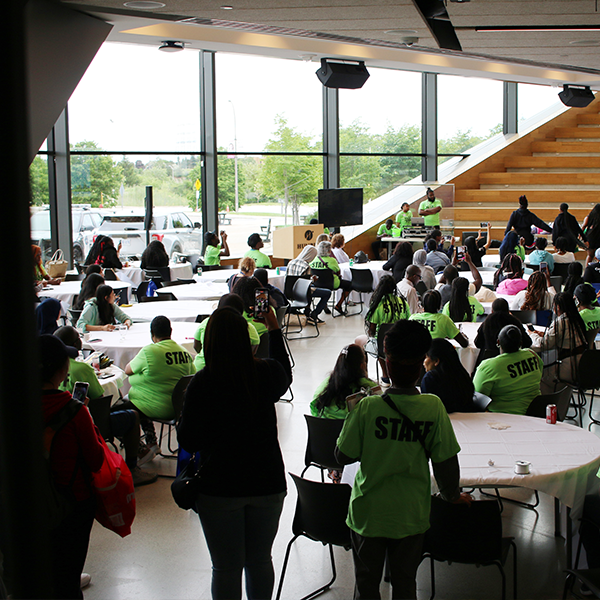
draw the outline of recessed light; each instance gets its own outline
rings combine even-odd
[[[584,47],[589,47],[600,46],[600,40],[593,40],[587,39],[589,40],[578,40],[569,42],[570,47],[571,46]]]
[[[152,0],[133,0],[123,3],[125,7],[143,10],[148,10],[162,8],[166,6],[164,3]]]
[[[161,46],[159,46],[159,50],[166,52],[178,52],[184,50],[184,43],[180,41],[167,40],[161,42]]]
[[[394,29],[390,30],[384,31],[384,33],[388,34],[404,36],[416,36],[418,32],[416,30],[400,29]]]
[[[224,6],[220,6],[221,9],[226,10],[233,10],[234,7],[230,5],[222,5]]]

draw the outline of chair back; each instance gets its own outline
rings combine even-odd
[[[65,282],[74,281],[81,281],[85,278],[85,274],[83,273],[75,273],[77,274],[71,273],[66,273],[65,276]]]
[[[142,281],[138,286],[135,292],[138,302],[141,302],[141,298],[146,296],[147,289],[149,282],[150,281]]]
[[[144,302],[148,302],[171,301],[178,301],[175,295],[169,292],[164,293],[158,294],[154,296],[149,297],[144,295],[139,297],[138,301],[141,303]]]
[[[538,395],[530,404],[525,415],[546,419],[546,409],[547,405],[552,404],[556,405],[557,409],[557,420],[563,422],[566,416],[573,390],[567,385],[551,394]]]
[[[284,328],[284,324],[285,316],[289,307],[289,305],[285,305],[275,309],[277,318],[278,324],[282,332]]]
[[[164,281],[162,285],[162,287],[169,287],[181,285],[192,284],[194,284],[198,282],[194,279],[181,279],[177,278],[179,279],[168,281]]]
[[[93,419],[93,420],[104,440],[109,441],[113,439],[112,429],[110,419],[110,410],[112,398],[112,395],[108,395],[93,399],[90,399],[87,407]]]
[[[188,254],[190,255],[186,255],[186,261],[190,263],[191,264],[193,273],[197,273],[198,265],[198,261],[201,255],[197,254]]]
[[[557,292],[560,292],[562,287],[563,277],[561,276],[552,275],[551,277],[550,275],[550,285],[554,287]]]
[[[177,383],[174,388],[172,394],[172,404],[174,416],[173,421],[177,422],[181,414],[183,408],[185,392],[194,375],[188,375],[182,377]]]
[[[170,267],[166,266],[168,267],[159,267],[156,269],[160,275],[160,278],[161,276],[163,282],[170,282],[171,280],[171,276]]]
[[[291,301],[292,297],[293,288],[296,282],[300,278],[299,276],[289,275],[286,274],[284,281],[284,295]]]
[[[568,273],[569,263],[558,263],[554,262],[554,268],[552,274],[553,276],[557,276],[562,277],[563,281],[568,277]]]
[[[104,269],[104,277],[105,281],[116,281],[118,280],[116,274],[113,269],[107,268],[109,269]]]
[[[324,268],[324,269],[311,268],[311,274],[317,277],[314,285],[318,288],[334,290],[334,274],[332,270]]]
[[[425,533],[424,551],[439,561],[447,561],[470,564],[483,564],[502,560],[502,525],[499,501],[495,500],[477,500],[472,502],[470,506],[465,504],[454,504],[444,501],[441,497],[433,496],[431,500],[430,529]]]
[[[294,285],[292,292],[292,300],[296,302],[301,304],[306,305],[310,304],[312,296],[311,289],[311,281],[307,279],[299,278]]]
[[[70,321],[73,326],[76,326],[76,324],[80,317],[82,312],[82,309],[77,310],[72,308],[68,308],[68,314]]]
[[[474,392],[473,399],[473,406],[476,412],[485,412],[492,400],[491,398],[483,394],[478,392]]]
[[[344,423],[344,419],[331,419],[315,417],[310,415],[304,415],[307,424],[308,434],[307,445],[305,455],[305,466],[314,465],[334,469],[342,469],[344,466],[339,464],[334,455],[336,444]]]
[[[536,312],[535,323],[540,326],[547,327],[550,323],[552,319],[552,310],[538,310],[534,312]]]
[[[533,271],[539,271],[539,264],[531,264],[527,263],[525,266]]]
[[[224,270],[233,269],[233,265],[199,265],[199,266],[202,270],[203,271]]]
[[[350,269],[352,280],[351,282],[352,286],[352,290],[363,293],[373,293],[373,275],[371,270],[366,268],[360,269],[351,267]]]
[[[393,323],[380,324],[377,336],[377,344],[378,356],[382,358],[386,357],[385,356],[384,349],[384,340],[385,336],[389,330],[395,324]]]
[[[600,350],[594,349],[587,349],[582,355],[578,367],[578,387],[581,389],[596,389],[600,387]]]
[[[325,545],[331,544],[349,549],[351,544],[350,531],[346,523],[351,491],[351,486],[344,484],[321,483],[304,479],[290,473],[297,489],[297,503],[292,528],[294,535],[304,535],[313,540],[321,542]]]
[[[425,293],[428,289],[425,283],[421,280],[420,280],[415,284],[415,288],[416,290],[418,295],[422,298]]]
[[[514,317],[518,319],[521,323],[525,324],[529,323],[536,324],[536,310],[514,310],[510,312]]]

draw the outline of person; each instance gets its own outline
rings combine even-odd
[[[80,292],[73,303],[73,309],[78,310],[83,310],[86,302],[96,297],[97,291],[100,286],[105,284],[105,280],[103,276],[97,273],[92,273],[86,277],[82,282]]]
[[[152,240],[142,253],[140,268],[144,270],[147,269],[152,269],[165,268],[169,266],[169,262],[170,260],[163,243],[158,240]]]
[[[583,267],[582,263],[576,261],[569,264],[567,273],[567,277],[563,285],[563,291],[572,295],[575,289],[579,284],[584,283],[583,274]]]
[[[212,560],[212,597],[216,599],[241,600],[242,596],[242,573],[245,573],[247,600],[271,599],[274,583],[274,572],[271,554],[286,491],[286,477],[278,437],[275,405],[291,384],[292,377],[289,359],[275,315],[270,311],[262,317],[269,336],[269,359],[255,359],[252,354],[245,319],[231,308],[221,308],[212,313],[206,330],[205,347],[206,368],[196,374],[186,390],[184,406],[177,430],[179,445],[187,451],[200,453],[202,469],[196,508]],[[233,373],[236,378],[235,385],[226,385]]]
[[[49,452],[50,470],[57,489],[74,500],[72,509],[50,532],[50,548],[49,557],[54,598],[67,599],[83,599],[80,587],[81,577],[87,554],[90,536],[96,509],[96,497],[88,483],[92,473],[100,469],[104,461],[104,451],[99,433],[85,404],[74,407],[74,415],[55,435]],[[78,350],[67,346],[55,335],[41,335],[38,340],[39,350],[40,377],[42,385],[42,400],[43,422],[46,427],[57,417],[68,413],[72,397],[70,392],[58,389],[69,373],[69,359],[78,356]]]
[[[600,247],[595,252],[593,261],[587,264],[584,273],[583,278],[585,282],[593,284],[600,283]]]
[[[538,332],[533,332],[533,341],[532,348],[541,353],[544,358],[544,372],[542,382],[542,393],[553,393],[557,382],[577,383],[578,364],[582,354],[589,346],[586,335],[586,329],[585,324],[577,309],[573,296],[569,296],[563,292],[555,294],[553,307],[554,319],[543,335]]]
[[[205,318],[199,325],[194,335],[194,349],[197,353],[194,359],[194,367],[197,373],[205,367],[204,346],[204,340],[206,329],[210,318]],[[236,311],[242,316],[244,312],[244,303],[242,299],[238,294],[230,293],[222,296],[219,300],[217,308],[222,308],[229,307]],[[248,332],[253,353],[256,353],[260,343],[260,337],[253,323],[248,321]]]
[[[514,231],[509,231],[504,237],[499,249],[500,264],[510,254],[517,254],[523,262],[525,259],[525,249],[522,242],[525,240],[519,237]]]
[[[531,338],[519,320],[509,312],[509,304],[505,298],[498,298],[493,301],[491,309],[493,311],[486,318],[478,329],[477,334],[474,341],[474,345],[484,351],[488,357],[499,355],[499,350],[497,344],[499,332],[507,325],[513,325],[518,328],[521,334],[521,348],[529,348],[532,343]],[[479,356],[483,356],[483,351]]]
[[[429,239],[426,244],[427,255],[426,264],[432,267],[435,273],[442,271],[450,262],[449,257],[443,252],[439,251],[437,243],[435,239]]]
[[[478,234],[477,237],[471,236],[466,237],[464,241],[464,245],[475,267],[479,268],[483,267],[482,258],[486,253],[492,242],[491,233],[491,223],[488,222],[486,236],[482,235],[481,230],[478,230]],[[462,270],[466,270],[469,268],[467,264],[463,264]]]
[[[431,346],[427,352],[424,362],[426,372],[423,376],[420,387],[422,393],[432,394],[439,397],[448,413],[459,412],[474,412],[473,400],[474,386],[470,376],[460,361],[457,351],[451,343],[442,338],[433,338]]]
[[[365,319],[367,334],[356,338],[355,343],[364,348],[368,348],[371,353],[378,354],[378,347],[377,338],[379,333],[380,325],[397,322],[398,320],[410,318],[410,309],[408,303],[398,292],[394,278],[389,275],[385,275],[380,280],[371,297],[370,304]],[[378,358],[379,364],[382,371],[382,384],[389,386],[390,382],[384,358]]]
[[[468,280],[462,277],[457,277],[452,283],[452,287],[450,299],[443,308],[442,313],[450,317],[455,323],[460,322],[475,322],[478,316],[482,315],[486,312],[480,302],[473,296],[468,296],[469,284]]]
[[[568,251],[568,239],[564,237],[558,237],[554,243],[557,252],[552,255],[554,263],[571,263],[575,261],[575,256],[573,252]]]
[[[552,310],[553,303],[556,292],[555,288],[551,284],[550,277],[547,271],[537,271],[531,274],[527,283],[527,288],[521,291],[516,294],[512,303],[513,308],[519,310],[528,310],[539,311]]]
[[[156,454],[160,452],[152,419],[173,419],[172,393],[176,385],[182,377],[196,373],[193,360],[188,351],[171,338],[172,332],[171,323],[167,317],[160,315],[155,317],[150,324],[151,344],[144,346],[132,360],[125,366],[125,372],[129,377],[130,389],[127,401],[119,406],[123,409],[135,409],[139,414],[141,427],[145,435],[145,444]]]
[[[567,203],[561,203],[559,208],[560,212],[555,219],[552,226],[552,237],[553,243],[556,247],[556,240],[560,237],[564,237],[567,241],[567,245],[566,250],[570,252],[576,252],[580,246],[584,249],[587,245],[587,239],[575,216],[568,212],[569,207]]]
[[[586,328],[586,332],[597,332],[600,328],[600,308],[598,304],[595,290],[591,285],[583,283],[575,288],[574,295],[579,313],[584,322]]]
[[[533,244],[533,237],[530,226],[534,225],[540,229],[552,233],[552,228],[528,209],[528,201],[525,195],[519,196],[519,208],[512,213],[508,221],[504,234],[505,236],[514,228],[519,238],[524,238],[525,245],[529,247]]]
[[[329,241],[330,230],[329,229],[326,225],[323,225],[323,232],[327,237],[327,241]],[[314,225],[319,224],[319,220],[315,218],[311,218],[309,222],[310,225]]]
[[[546,250],[547,244],[547,239],[543,237],[537,237],[535,240],[535,249],[529,254],[528,259],[529,264],[538,266],[543,262],[547,263],[549,272],[552,273],[554,269],[554,255]]]
[[[600,247],[600,204],[596,204],[585,218],[583,224],[583,230],[587,238],[588,245],[587,250],[586,266],[594,257],[596,252]]]
[[[421,278],[427,289],[433,289],[437,283],[434,270],[430,266],[426,264],[427,252],[423,249],[417,249],[413,255],[413,264],[420,268]]]
[[[230,277],[227,281],[228,288],[230,292],[240,278],[247,277],[253,277],[256,269],[256,264],[253,258],[247,256],[240,259],[238,266],[240,272]]]
[[[455,251],[455,248],[453,242],[453,236],[449,235],[446,241],[450,242],[449,246],[445,248],[445,239],[440,229],[436,228],[429,232],[426,236],[424,241],[426,246],[429,239],[435,240],[436,244],[436,251],[443,253],[450,259],[451,259]]]
[[[322,233],[324,234],[320,234],[316,239],[315,244],[318,248],[319,243],[320,243],[323,241],[329,241],[329,234],[327,233]]]
[[[420,322],[430,333],[432,339],[452,339],[456,341],[463,347],[467,347],[469,342],[467,337],[461,332],[449,316],[439,312],[441,305],[441,295],[439,291],[435,290],[428,290],[423,296],[423,312],[411,315],[409,320],[415,320]]]
[[[384,237],[394,237],[394,231],[398,231],[398,229],[395,225],[393,219],[389,218],[385,223],[381,224],[377,232],[377,240],[371,244],[375,260],[380,260],[380,252],[383,246],[383,242],[380,240]],[[385,258],[389,258],[386,250],[385,254]]]
[[[396,282],[402,281],[407,267],[412,264],[413,258],[413,253],[412,244],[409,242],[398,242],[391,257],[382,267],[382,270],[391,271]]]
[[[236,294],[241,297],[244,305],[243,317],[255,327],[261,339],[266,335],[268,331],[263,318],[256,316],[254,312],[255,296],[256,290],[262,287],[260,281],[255,277],[247,277],[239,280],[233,288],[232,293]],[[274,309],[271,305],[271,313],[276,314]]]
[[[453,281],[459,276],[459,271],[457,267],[459,257],[455,256],[452,264],[445,267],[439,282],[435,287],[441,294],[442,303],[442,307],[445,306],[450,299]],[[469,266],[474,282],[469,284],[468,289],[469,296],[473,296],[482,288],[482,280],[480,272],[474,265],[467,251],[462,262]]]
[[[116,249],[114,243],[111,237],[103,235],[98,235],[95,240],[85,260],[86,265],[96,264],[100,265],[103,269],[122,269],[123,265],[119,258],[119,253],[122,246],[121,241]]]
[[[85,276],[83,282],[89,275],[94,274],[98,274],[103,275],[103,270],[101,266],[102,265],[92,264],[88,266],[87,265],[85,272]]]
[[[44,287],[47,285],[59,285],[63,279],[59,278],[53,278],[48,275],[42,263],[42,254],[40,246],[32,244],[31,246],[32,250],[34,271],[34,281],[41,283]]]
[[[268,271],[264,268],[260,268],[255,270],[254,276],[260,283],[262,287],[267,289],[269,293],[269,300],[271,305],[276,309],[286,306],[289,304],[288,300],[282,291],[275,286],[269,283]]]
[[[115,328],[115,322],[125,324],[128,329],[131,325],[131,320],[123,310],[119,306],[115,304],[116,298],[114,290],[108,285],[104,284],[99,286],[96,291],[96,297],[86,301],[84,307],[77,323],[77,328],[84,332],[95,331],[113,331]]]
[[[318,244],[317,249],[317,256],[310,264],[311,270],[318,269],[326,269],[333,272],[333,290],[341,289],[342,291],[340,298],[336,305],[334,306],[334,310],[344,316],[348,313],[343,308],[343,303],[349,295],[351,290],[351,282],[342,279],[339,265],[337,261],[331,254],[331,242],[323,241]]]
[[[418,215],[424,217],[424,225],[427,227],[434,227],[439,228],[440,224],[440,213],[443,207],[441,201],[435,197],[435,193],[431,188],[427,188],[426,199],[419,204]]]
[[[435,395],[419,393],[415,385],[421,373],[424,358],[431,345],[431,335],[419,322],[403,320],[396,323],[386,335],[384,347],[393,387],[383,396],[371,396],[362,399],[348,415],[337,443],[336,458],[342,465],[360,461],[352,490],[347,520],[351,536],[355,576],[355,599],[380,598],[379,588],[386,558],[391,578],[393,598],[416,598],[416,572],[421,560],[424,534],[429,527],[431,488],[429,464],[431,458],[435,478],[442,497],[449,502],[470,502],[469,494],[460,494],[458,455],[460,449],[447,413],[440,399]]]
[[[253,233],[248,238],[247,243],[250,248],[244,256],[254,259],[257,268],[272,268],[271,258],[267,255],[260,251],[264,247],[264,243],[259,233]]]
[[[421,278],[420,269],[415,265],[409,265],[405,272],[405,276],[397,285],[397,289],[399,293],[408,303],[411,315],[416,313],[423,312],[415,286]]]
[[[147,447],[138,461],[138,452],[140,448],[140,428],[138,412],[131,410],[115,410],[110,413],[110,422],[112,434],[121,441],[125,452],[125,461],[131,472],[135,487],[150,484],[157,480],[158,474],[145,471],[140,468],[143,464],[154,458],[155,454]],[[98,379],[94,368],[85,362],[69,357],[69,372],[67,377],[58,388],[72,393],[76,382],[85,382],[89,384],[87,396],[90,400],[95,400],[104,396],[104,390]],[[83,349],[79,332],[73,327],[69,326],[62,326],[54,334],[67,346],[73,347],[79,352]]]
[[[348,263],[350,259],[346,252],[344,251],[345,239],[341,233],[337,233],[332,236],[331,241],[331,251],[333,256],[339,264]]]
[[[540,382],[542,378],[543,361],[532,349],[521,349],[522,334],[518,327],[511,325],[507,325],[500,330],[497,341],[500,349],[499,355],[482,361],[477,368],[473,380],[475,391],[490,397],[492,401],[487,408],[490,412],[500,412],[512,414],[525,415],[528,407],[532,400],[540,394]]]
[[[509,254],[504,259],[499,269],[495,272],[493,281],[497,294],[511,295],[515,295],[519,292],[527,288],[527,281],[523,278],[524,272],[524,267],[521,258],[515,254]]]
[[[61,304],[56,298],[38,298],[36,295],[35,300],[35,307],[36,329],[38,334],[53,334],[58,327],[57,321],[58,321],[62,308]]]
[[[219,243],[219,238],[216,232],[206,232],[204,236],[205,249],[204,254],[204,265],[209,266],[219,266],[221,263],[221,256],[226,257],[230,255],[230,251],[227,242],[227,234],[224,230],[220,232],[221,239],[221,243]]]
[[[401,209],[396,216],[396,223],[401,232],[406,228],[410,228],[412,225],[413,212],[410,209],[410,205],[406,202],[401,204]]]
[[[288,263],[286,271],[286,277],[284,287],[284,293],[290,300],[293,285],[288,284],[288,280],[291,283],[295,277],[304,278],[311,278],[311,274],[310,263],[317,257],[317,250],[315,246],[307,245],[302,250],[297,258],[293,259]],[[315,308],[312,312],[309,305],[305,310],[305,316],[310,320],[319,323],[324,323],[319,317],[322,311],[329,315],[330,311],[327,307],[327,303],[333,291],[323,288],[318,288],[313,285],[311,288],[312,296],[320,299]]]
[[[346,401],[346,397],[363,389],[377,388],[377,383],[369,379],[367,369],[367,357],[362,347],[357,344],[352,344],[343,348],[337,359],[333,370],[317,388],[310,404],[310,411],[312,416],[333,419],[345,419],[348,413],[348,407]]]

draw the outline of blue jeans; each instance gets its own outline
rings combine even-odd
[[[332,292],[330,290],[322,288],[312,288],[312,296],[320,299],[313,312],[317,318],[325,308],[330,297]]]
[[[286,492],[273,495],[248,497],[218,497],[199,494],[196,505],[212,561],[212,581],[211,590],[213,600],[236,600],[242,597],[242,571],[245,571],[247,600],[267,600],[271,598],[274,585],[274,573],[271,554],[272,546],[277,530]]]

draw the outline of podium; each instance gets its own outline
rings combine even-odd
[[[320,224],[311,225],[291,226],[275,229],[273,233],[273,258],[291,259],[296,258],[304,247],[311,244],[314,245],[318,236],[323,233],[324,226]]]

